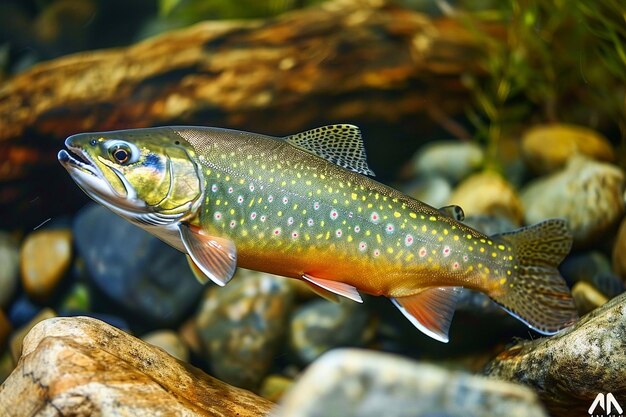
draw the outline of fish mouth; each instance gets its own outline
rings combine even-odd
[[[71,136],[65,143],[66,149],[60,150],[57,156],[60,163],[68,172],[77,185],[93,199],[98,202],[108,207],[115,206],[122,206],[127,209],[140,209],[145,206],[145,202],[137,200],[137,194],[134,188],[119,170],[114,167],[107,166],[117,177],[123,186],[125,193],[121,193],[114,188],[110,183],[97,165],[84,150],[70,143]]]

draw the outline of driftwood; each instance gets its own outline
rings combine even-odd
[[[49,179],[65,175],[59,170],[47,176],[45,187],[33,186],[43,171],[56,163],[55,153],[62,145],[62,140],[71,133],[175,124],[217,125],[274,134],[285,134],[323,123],[350,122],[369,127],[368,149],[371,156],[384,149],[389,160],[407,158],[406,147],[390,148],[384,127],[394,123],[394,131],[401,139],[417,137],[466,107],[468,95],[460,80],[466,72],[476,73],[476,39],[457,22],[447,18],[431,19],[424,15],[375,0],[335,0],[318,7],[291,13],[267,21],[205,22],[183,30],[167,33],[125,48],[85,52],[45,62],[7,81],[0,89],[0,211],[41,211],[37,197],[54,199],[70,182]],[[27,202],[16,208],[15,201]]]

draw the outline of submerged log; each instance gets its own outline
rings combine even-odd
[[[12,206],[10,211],[39,210],[32,202],[37,196],[56,195],[68,182],[57,182],[27,192],[38,174],[56,163],[55,155],[65,137],[73,133],[176,124],[216,125],[274,134],[290,133],[315,125],[331,122],[349,122],[370,126],[368,149],[372,156],[377,150],[390,149],[388,141],[375,141],[376,133],[392,122],[401,125],[395,133],[407,139],[435,128],[433,118],[440,121],[464,110],[468,93],[460,81],[463,74],[480,72],[476,65],[476,39],[457,22],[447,18],[436,19],[377,0],[335,0],[317,7],[286,14],[276,19],[251,21],[207,22],[145,40],[129,47],[80,53],[42,63],[0,85],[0,182],[5,184],[0,194],[0,211],[21,200],[31,202],[21,207]],[[405,142],[398,140],[401,145],[387,159],[404,159],[408,156]],[[59,169],[54,176],[64,176]]]

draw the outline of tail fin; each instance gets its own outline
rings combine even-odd
[[[564,220],[552,219],[524,228],[492,237],[504,240],[512,246],[517,269],[513,270],[512,278],[502,294],[493,297],[504,309],[536,331],[546,335],[554,334],[575,322],[578,316],[571,294],[559,272],[557,267],[570,250],[572,243],[572,236],[568,229]]]

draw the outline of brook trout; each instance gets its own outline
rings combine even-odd
[[[164,127],[71,135],[65,142],[67,149],[59,152],[58,159],[78,185],[97,202],[187,254],[198,279],[224,285],[230,280],[237,266],[304,280],[322,295],[332,298],[338,295],[361,302],[360,292],[388,297],[419,330],[445,343],[461,286],[483,292],[531,328],[542,334],[553,334],[576,321],[577,316],[571,295],[556,267],[570,250],[572,239],[563,220],[553,219],[508,233],[489,237],[461,223],[462,210],[454,205],[438,210],[367,177],[374,175],[368,166],[359,129],[351,125],[330,125],[282,138],[226,129],[203,127]]]

